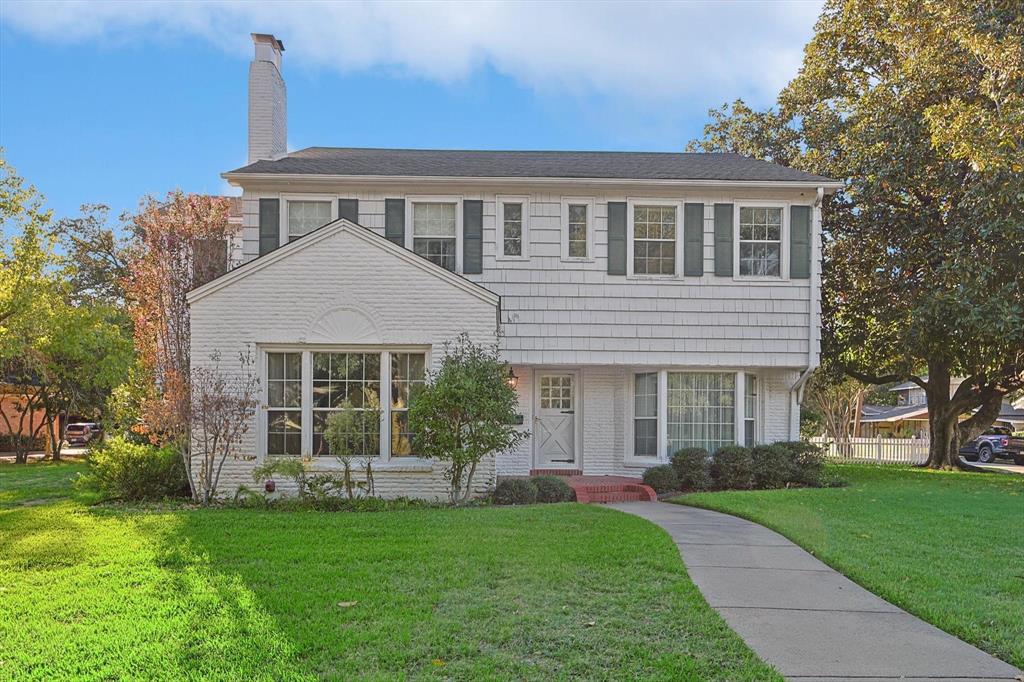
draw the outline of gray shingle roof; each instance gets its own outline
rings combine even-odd
[[[262,160],[235,170],[228,174],[309,174],[314,175],[533,178],[664,180],[697,180],[829,183],[833,180],[733,153],[603,152],[549,151],[482,151],[346,148],[309,147],[273,161]]]

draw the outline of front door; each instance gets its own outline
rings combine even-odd
[[[572,373],[539,373],[537,385],[537,404],[534,435],[536,452],[537,468],[576,468],[576,375]]]

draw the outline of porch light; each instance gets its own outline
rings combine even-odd
[[[510,366],[507,378],[507,382],[510,388],[515,389],[517,388],[519,379]]]

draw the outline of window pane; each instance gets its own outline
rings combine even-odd
[[[668,377],[668,407],[667,422],[670,454],[683,447],[701,447],[712,453],[722,446],[735,444],[735,375],[731,373],[691,373],[669,372]]]
[[[673,275],[675,270],[676,208],[669,206],[635,206],[634,211],[634,264],[634,273],[641,274]]]
[[[775,207],[758,208],[753,206],[740,208],[739,243],[740,275],[751,276],[768,276],[777,277],[781,275],[781,239],[782,209]]]
[[[293,239],[308,233],[331,221],[332,201],[299,201],[287,200],[289,238]]]
[[[455,271],[456,261],[455,255],[456,247],[456,242],[455,238],[447,239],[423,238],[417,237],[414,240],[414,252],[450,271]]]
[[[657,405],[658,377],[657,373],[645,373],[635,375],[634,380],[634,456],[653,457],[657,456]]]
[[[344,409],[350,409],[362,413],[367,410],[376,411],[380,405],[380,355],[376,353],[313,353],[314,376],[325,377],[313,380],[313,456],[332,455],[324,434],[328,416]],[[379,454],[379,421],[371,417],[361,424],[360,432],[347,435],[359,443],[355,446],[357,454],[364,456],[373,456]]]
[[[417,236],[430,236],[455,237],[456,231],[456,205],[452,203],[418,203],[413,203],[413,234]]]
[[[411,401],[425,384],[425,355],[421,353],[392,353],[391,420],[391,453],[392,457],[411,456],[413,436],[408,426],[408,408]]]

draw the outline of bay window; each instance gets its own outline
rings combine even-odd
[[[681,448],[702,448],[711,454],[725,446],[751,441],[756,430],[757,385],[755,375],[734,372],[703,372],[663,370],[633,374],[632,379],[633,409],[631,419],[633,457],[665,461]],[[743,401],[737,408],[737,400]]]
[[[783,217],[783,207],[763,207],[741,206],[739,210],[739,247],[738,252],[740,276],[767,277],[781,277]]]
[[[325,436],[328,417],[343,410],[377,414],[379,419],[359,419],[354,421],[359,433],[348,434],[350,441],[361,445],[358,457],[400,457],[414,454],[408,420],[409,403],[426,382],[426,352],[413,350],[345,349],[275,349],[266,351],[264,368],[266,416],[263,444],[265,454],[273,456],[297,456],[332,457],[331,448]]]
[[[412,222],[413,252],[453,272],[456,270],[457,219],[457,204],[445,202],[412,202]]]

